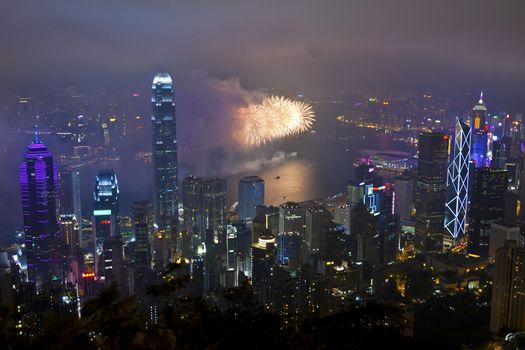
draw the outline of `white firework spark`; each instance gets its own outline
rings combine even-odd
[[[239,138],[243,144],[250,147],[264,145],[272,140],[289,136],[305,132],[311,129],[315,120],[315,115],[311,107],[308,103],[300,101],[296,101],[280,96],[271,96],[263,99],[261,103],[257,104],[251,104],[238,110],[238,116],[241,122],[241,128]]]

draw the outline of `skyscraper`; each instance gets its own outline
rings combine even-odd
[[[305,248],[308,253],[319,253],[320,245],[320,241],[323,229],[323,227],[330,222],[331,217],[330,213],[325,207],[321,206],[315,206],[306,210],[305,221]]]
[[[394,213],[398,215],[402,218],[408,218],[412,215],[413,199],[414,185],[414,181],[412,177],[407,174],[405,174],[395,178],[394,187],[395,198],[394,203]]]
[[[288,232],[298,232],[304,239],[305,228],[304,230],[305,218],[305,209],[298,204],[294,202],[287,202],[279,205],[279,233]]]
[[[197,235],[201,241],[200,244],[204,240],[203,231],[203,186],[202,179],[192,176],[187,176],[183,182],[183,198],[184,220],[184,227],[187,232]]]
[[[208,178],[203,183],[203,196],[204,218],[204,223],[205,229],[211,233],[215,239],[218,239],[218,233],[219,229],[224,227],[226,216],[227,197],[226,186],[226,180],[218,178]]]
[[[486,167],[475,168],[472,190],[469,217],[469,236],[468,249],[469,253],[485,256],[488,256],[491,223],[503,220],[505,209],[505,198],[507,182],[507,170],[501,169],[493,169]]]
[[[119,191],[117,178],[115,172],[112,170],[102,170],[96,175],[95,184],[93,195],[94,205],[93,218],[94,216],[94,227],[97,239],[98,240],[107,237],[117,235],[118,231],[117,218],[119,210]]]
[[[61,215],[66,215],[73,214],[74,212],[73,178],[72,171],[65,169],[59,171],[59,206],[60,210],[59,211]]]
[[[73,194],[73,198],[74,214],[77,221],[78,226],[79,230],[79,241],[82,242],[82,234],[83,224],[81,208],[81,203],[80,180],[80,172],[76,170],[72,171]]]
[[[469,180],[471,127],[458,118],[456,120],[453,158],[448,167],[447,174],[445,212],[445,217],[444,226],[447,233],[455,240],[459,238],[464,237],[467,220],[467,214],[469,194]]]
[[[144,295],[148,286],[150,281],[150,274],[152,263],[152,258],[153,232],[152,205],[150,201],[141,201],[139,202],[133,202],[131,209],[134,235],[135,240],[134,245],[133,259],[132,259],[134,270],[134,279],[135,291]]]
[[[264,197],[265,191],[264,180],[257,176],[248,176],[242,178],[239,182],[239,215],[240,219],[245,221],[250,224],[256,214],[256,206],[264,206]]]
[[[488,134],[487,136],[488,126],[486,125],[487,113],[487,109],[483,100],[483,93],[482,91],[479,101],[473,108],[472,125],[472,143],[471,158],[474,162],[476,167],[484,167],[489,165],[488,161]]]
[[[165,73],[158,73],[153,80],[152,89],[152,122],[153,142],[152,155],[153,163],[154,197],[153,201],[155,222],[161,230],[169,230],[176,227],[177,218],[178,200],[177,155],[176,122],[174,93],[172,80],[169,74]]]
[[[525,328],[525,248],[517,246],[516,241],[505,241],[505,246],[497,249],[495,267],[493,281],[493,287],[491,308],[490,329],[493,332],[498,332],[503,328],[513,331],[523,331]]]
[[[20,181],[24,224],[25,244],[25,252],[27,261],[28,279],[35,282],[38,289],[45,289],[52,280],[60,280],[60,252],[58,251],[59,243],[58,204],[58,179],[57,168],[52,155],[41,141],[37,128],[34,139],[25,152],[24,159],[20,167]]]
[[[93,252],[95,259],[95,270],[96,276],[105,276],[106,272],[113,274],[107,280],[118,278],[120,284],[121,280],[120,275],[114,271],[109,271],[112,262],[120,263],[120,258],[118,246],[121,241],[119,238],[119,232],[117,220],[119,209],[119,191],[117,178],[114,170],[100,170],[96,177],[93,195],[94,205],[92,223],[93,221],[93,233],[94,247]],[[115,260],[112,259],[115,254]]]
[[[443,241],[445,201],[445,188],[447,172],[448,157],[449,137],[442,133],[421,133],[419,136],[419,145],[417,178],[416,182],[415,205],[416,213],[415,222],[415,245],[417,250],[422,251],[443,251]]]

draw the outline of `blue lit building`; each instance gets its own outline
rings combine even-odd
[[[58,221],[58,175],[57,168],[52,155],[40,140],[37,128],[34,139],[25,152],[24,159],[20,167],[20,183],[24,224],[25,246],[25,252],[27,263],[28,280],[36,283],[37,289],[41,290],[48,288],[52,281],[58,281],[62,280],[61,271],[61,257],[58,249],[60,232]]]
[[[474,106],[471,127],[472,125],[472,135],[471,158],[475,165],[475,167],[482,167],[489,166],[488,151],[489,151],[488,146],[489,139],[488,138],[487,109],[483,100],[483,93],[481,93],[478,103]]]
[[[178,206],[177,149],[175,103],[172,78],[166,73],[158,73],[154,78],[152,86],[152,128],[153,136],[152,155],[153,163],[154,195],[153,205],[154,207],[154,219],[160,230],[168,230],[175,228],[178,217],[177,211]]]
[[[470,126],[457,118],[456,122],[453,157],[447,169],[446,197],[445,208],[445,218],[444,222],[445,230],[454,240],[465,236],[469,195],[469,179],[471,130]]]
[[[249,226],[256,214],[256,210],[257,206],[264,206],[264,199],[265,189],[264,180],[257,176],[248,176],[242,178],[239,182],[239,216],[241,220],[245,220]]]

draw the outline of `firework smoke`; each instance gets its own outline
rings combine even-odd
[[[300,101],[296,101],[280,96],[271,96],[263,99],[261,103],[257,104],[251,104],[246,107],[239,108],[237,112],[237,116],[240,121],[241,129],[237,136],[240,142],[246,146],[251,147],[263,145],[273,140],[305,132],[311,129],[316,116],[308,103]]]

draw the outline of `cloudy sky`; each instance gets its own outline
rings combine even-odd
[[[404,87],[490,89],[510,88],[514,91],[525,86],[525,1],[446,0],[436,1],[404,0],[325,0],[203,1],[135,0],[89,1],[55,0],[48,1],[0,0],[0,91],[15,92],[71,83],[95,86],[131,87],[149,79],[154,71],[178,72],[199,69],[221,79],[239,78],[246,87],[271,87],[312,91],[316,89],[347,89],[363,87]]]

